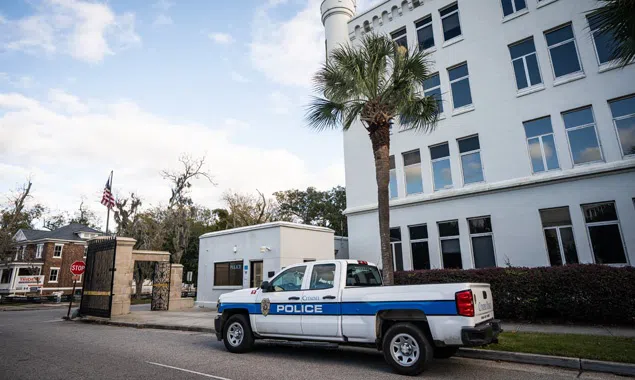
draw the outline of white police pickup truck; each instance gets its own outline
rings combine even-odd
[[[255,339],[270,339],[331,342],[354,345],[373,345],[383,352],[385,358],[399,374],[416,375],[423,371],[432,358],[449,358],[462,346],[480,346],[495,342],[501,330],[499,321],[494,319],[493,301],[489,284],[465,283],[395,286],[383,286],[379,269],[374,265],[363,261],[347,260],[330,260],[304,263],[287,267],[269,282],[263,282],[260,288],[244,289],[221,295],[218,301],[219,314],[215,320],[216,335],[230,352],[241,353],[252,349]]]

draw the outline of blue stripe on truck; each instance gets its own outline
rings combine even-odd
[[[427,315],[457,315],[456,305],[454,300],[439,300],[435,301],[389,301],[367,302],[320,303],[274,303],[270,304],[269,315],[374,315],[378,312],[384,310],[419,310],[423,312]],[[218,311],[222,313],[226,309],[241,309],[245,310],[250,314],[261,314],[261,307],[260,303],[223,303]]]

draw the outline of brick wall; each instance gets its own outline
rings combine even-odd
[[[44,286],[42,294],[47,295],[57,291],[62,291],[66,294],[70,294],[73,285],[72,276],[70,269],[71,264],[75,261],[84,261],[84,243],[64,243],[62,250],[62,254],[61,258],[57,257],[53,257],[54,253],[54,248],[56,243],[49,242],[44,245],[43,255],[44,261],[42,272],[44,276]],[[51,268],[59,268],[57,283],[49,283],[50,271]],[[51,290],[46,288],[70,288],[59,290],[55,289]],[[81,289],[81,282],[78,282],[77,288]]]

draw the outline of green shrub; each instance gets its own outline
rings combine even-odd
[[[494,311],[497,318],[511,320],[568,322],[596,324],[620,324],[635,325],[635,267],[613,267],[601,265],[566,265],[568,266],[529,268],[495,268],[464,270],[444,269],[440,270],[404,271],[395,273],[395,283],[401,285],[464,282],[490,283],[494,299]]]

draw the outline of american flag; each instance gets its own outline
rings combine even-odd
[[[103,193],[101,204],[105,206],[109,209],[113,208],[115,205],[115,201],[114,197],[111,192],[112,188],[112,170],[111,173],[106,183]]]

